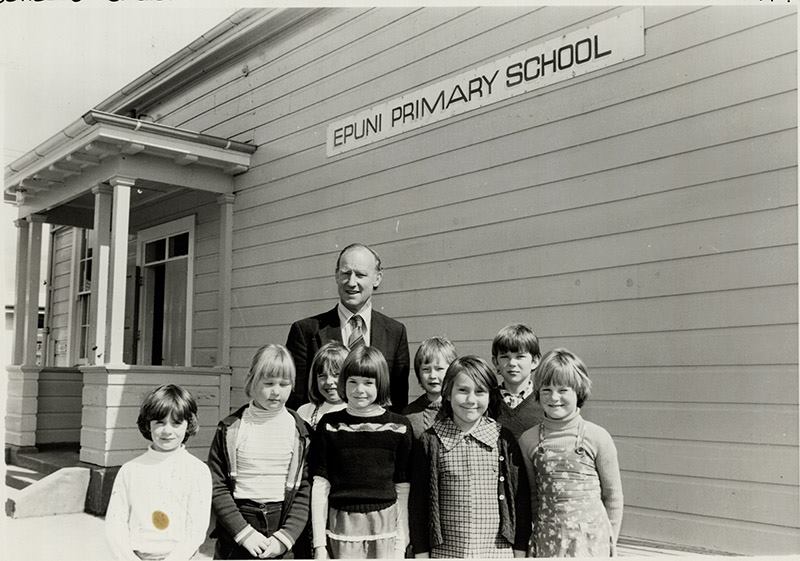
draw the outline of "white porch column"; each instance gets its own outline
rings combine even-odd
[[[23,447],[34,446],[36,442],[38,399],[38,384],[40,369],[36,364],[42,236],[42,225],[44,218],[38,215],[32,215],[25,221],[16,221],[18,232],[17,276],[15,302],[15,328],[14,365],[8,366],[7,405],[5,441],[12,446]]]
[[[23,366],[36,366],[36,360],[39,305],[39,288],[41,277],[42,225],[44,217],[37,215],[32,215],[28,217],[30,223],[26,270],[27,284],[24,312],[25,320],[23,348]]]
[[[232,244],[233,222],[233,204],[236,196],[229,194],[222,194],[217,197],[217,201],[220,207],[219,255],[218,264],[218,301],[219,319],[217,366],[230,366],[230,361],[231,295]]]
[[[111,223],[110,254],[110,280],[108,320],[108,330],[106,334],[105,359],[104,364],[123,365],[124,327],[127,263],[129,219],[130,207],[130,190],[134,183],[134,179],[124,178],[115,178],[109,181],[113,188],[113,211]]]
[[[89,353],[89,364],[103,364],[105,360],[105,348],[107,313],[109,264],[110,258],[110,233],[112,209],[112,188],[104,183],[93,188],[91,192],[95,195],[94,216],[94,243],[92,259],[92,277],[90,303],[91,347]]]
[[[22,219],[13,221],[17,229],[16,282],[14,318],[14,331],[13,364],[22,365],[24,358],[25,305],[27,294],[27,264],[29,240],[29,221]]]
[[[219,323],[218,340],[217,365],[228,369],[224,374],[220,372],[220,397],[219,406],[220,415],[225,416],[230,412],[230,390],[231,384],[230,353],[231,305],[232,301],[231,290],[231,285],[233,221],[233,206],[235,199],[234,194],[222,194],[217,197],[217,201],[220,207],[220,218],[218,276],[219,289],[218,296]]]

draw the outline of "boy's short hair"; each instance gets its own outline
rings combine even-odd
[[[482,388],[489,392],[490,400],[487,412],[493,409],[493,403],[498,387],[498,383],[494,368],[482,358],[474,355],[468,355],[454,359],[448,368],[445,374],[442,385],[442,403],[441,408],[444,414],[452,419],[453,413],[450,400],[455,381],[459,374],[464,374],[472,380],[478,388]]]
[[[532,329],[526,325],[522,324],[511,324],[502,328],[495,337],[492,343],[492,356],[497,357],[500,353],[507,352],[529,352],[533,358],[539,358],[541,355],[538,338]]]
[[[588,376],[587,368],[581,359],[567,349],[557,348],[546,353],[537,367],[534,377],[534,400],[539,401],[541,388],[545,386],[567,386],[573,388],[577,397],[577,406],[581,407],[590,396],[592,383]]]
[[[198,429],[197,404],[190,392],[180,386],[172,384],[165,384],[153,389],[143,400],[137,420],[137,425],[140,432],[146,439],[152,441],[152,437],[150,429],[150,422],[164,419],[168,416],[174,421],[179,423],[187,420],[187,428],[183,442],[187,441],[189,437],[195,435]]]
[[[252,388],[260,379],[270,377],[287,379],[291,381],[294,386],[295,378],[295,367],[293,359],[289,351],[285,346],[277,344],[269,344],[263,346],[256,351],[253,357],[250,368],[245,381],[245,391],[247,396],[251,397]]]
[[[376,380],[377,397],[375,403],[381,406],[391,405],[389,372],[387,363],[381,351],[375,347],[367,346],[361,346],[351,351],[345,359],[338,380],[337,389],[343,401],[347,403],[346,382],[350,377],[355,376],[371,378]]]
[[[457,356],[457,352],[453,343],[446,338],[435,336],[423,340],[416,352],[414,359],[414,371],[419,380],[421,367],[423,363],[431,362],[437,358],[441,357],[449,364],[453,362]]]
[[[317,378],[320,373],[324,373],[335,372],[338,378],[341,371],[343,363],[348,353],[347,348],[341,343],[337,341],[330,341],[321,347],[316,353],[312,361],[309,373],[308,382],[308,395],[311,402],[316,405],[320,405],[326,401],[320,392],[317,382]]]

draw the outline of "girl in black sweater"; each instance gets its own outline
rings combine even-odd
[[[384,408],[389,402],[389,379],[387,363],[378,348],[362,346],[353,350],[345,360],[339,379],[339,392],[347,403],[347,409],[323,415],[313,436],[310,458],[311,474],[313,478],[311,517],[315,558],[401,558],[408,542],[408,523],[407,506],[409,487],[408,467],[412,443],[411,427],[407,419]]]

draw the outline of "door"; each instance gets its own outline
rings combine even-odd
[[[194,217],[191,216],[139,232],[137,258],[141,275],[139,301],[139,335],[137,343],[137,363],[145,365],[191,366],[192,275],[194,236]]]

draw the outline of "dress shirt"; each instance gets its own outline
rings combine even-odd
[[[353,329],[352,325],[349,321],[352,316],[356,315],[339,302],[337,308],[341,326],[342,340],[346,346]],[[357,313],[362,319],[362,333],[365,345],[370,347],[371,335],[371,326],[372,306],[370,299]]]

